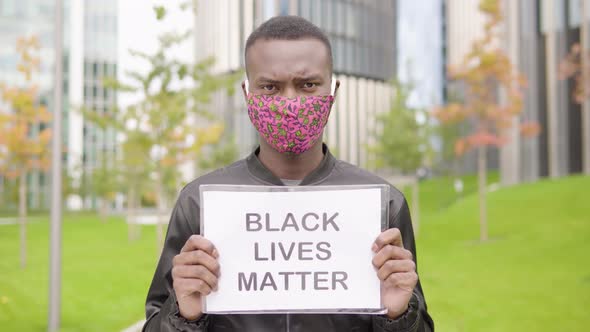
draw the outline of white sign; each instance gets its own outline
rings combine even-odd
[[[272,192],[241,188],[237,191],[230,191],[232,186],[211,186],[202,186],[201,199],[202,234],[215,245],[220,255],[219,260],[221,270],[218,291],[206,297],[205,311],[209,313],[230,313],[259,311],[274,312],[298,312],[302,311],[325,312],[381,312],[380,283],[372,263],[373,253],[370,248],[381,231],[383,185],[351,189],[323,189],[308,191],[277,192],[274,186]]]

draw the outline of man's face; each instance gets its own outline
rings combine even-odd
[[[330,89],[332,72],[329,54],[325,45],[319,40],[311,38],[296,40],[257,40],[248,50],[246,58],[247,75],[249,80],[249,92],[254,94],[283,96],[288,98],[305,95],[328,95],[332,93]],[[244,84],[241,85],[247,100],[247,95]],[[335,84],[338,88],[339,81]]]

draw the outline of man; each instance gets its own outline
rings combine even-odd
[[[242,85],[250,119],[261,136],[259,148],[246,159],[197,179],[183,189],[173,210],[164,248],[147,297],[145,331],[359,331],[433,331],[433,322],[427,312],[425,300],[417,275],[414,237],[408,207],[403,195],[392,186],[390,201],[389,229],[378,236],[372,248],[375,253],[372,263],[382,284],[382,302],[387,310],[387,315],[313,314],[207,315],[202,312],[203,298],[217,290],[217,280],[224,266],[219,266],[217,259],[221,254],[232,256],[232,252],[217,252],[214,243],[199,235],[199,185],[206,184],[274,185],[343,185],[388,183],[378,177],[347,163],[335,159],[320,139],[340,82],[332,82],[332,56],[330,43],[324,33],[308,21],[295,16],[283,16],[270,19],[253,32],[247,42],[245,50],[247,80]]]

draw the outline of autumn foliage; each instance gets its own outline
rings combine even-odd
[[[47,124],[51,120],[51,116],[46,107],[40,104],[38,87],[33,83],[33,75],[39,70],[40,60],[37,54],[39,47],[39,41],[35,36],[27,38],[21,38],[17,40],[16,50],[21,60],[16,69],[24,76],[25,85],[21,86],[8,86],[4,83],[0,83],[0,100],[6,104],[6,108],[0,108],[0,176],[10,179],[18,179],[19,187],[19,217],[20,239],[20,262],[22,268],[26,267],[26,226],[27,204],[27,174],[34,171],[46,171],[50,165],[50,153],[49,146],[51,139],[51,132]]]
[[[580,44],[576,43],[571,48],[565,59],[560,63],[559,70],[559,78],[563,80],[572,78],[575,83],[572,96],[576,102],[580,104],[590,96],[590,66],[587,65],[588,61],[584,62],[583,58],[589,59],[590,55],[587,51],[584,52]]]
[[[50,159],[48,147],[51,139],[51,128],[44,128],[46,123],[50,122],[51,116],[45,106],[39,104],[38,97],[39,93],[38,88],[32,81],[32,77],[39,67],[39,59],[35,54],[39,47],[39,43],[36,37],[18,39],[17,50],[21,57],[21,61],[18,65],[18,71],[24,75],[27,85],[20,87],[10,87],[0,82],[0,99],[7,104],[6,108],[0,109],[0,173],[3,177],[14,179],[35,170],[46,170],[50,164]]]
[[[501,47],[500,42],[499,27],[503,20],[499,0],[485,0],[480,2],[479,9],[485,14],[488,19],[484,27],[484,34],[482,38],[473,42],[471,49],[460,65],[448,68],[449,78],[458,83],[464,88],[464,99],[460,102],[455,102],[434,110],[433,115],[443,123],[456,123],[467,122],[472,129],[470,134],[457,140],[455,144],[455,153],[460,156],[470,149],[482,146],[501,146],[509,141],[504,131],[511,127],[514,117],[520,116],[523,106],[523,91],[526,87],[526,79],[511,62],[509,57]],[[537,123],[526,122],[521,124],[520,132],[527,136],[537,135],[540,129]],[[499,98],[503,92],[505,98]]]

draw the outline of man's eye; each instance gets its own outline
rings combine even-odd
[[[316,87],[317,84],[309,82],[306,83],[302,86],[307,89],[313,88]]]
[[[271,84],[267,84],[269,85],[264,85],[262,88],[266,91],[273,91],[275,88],[275,86]]]

